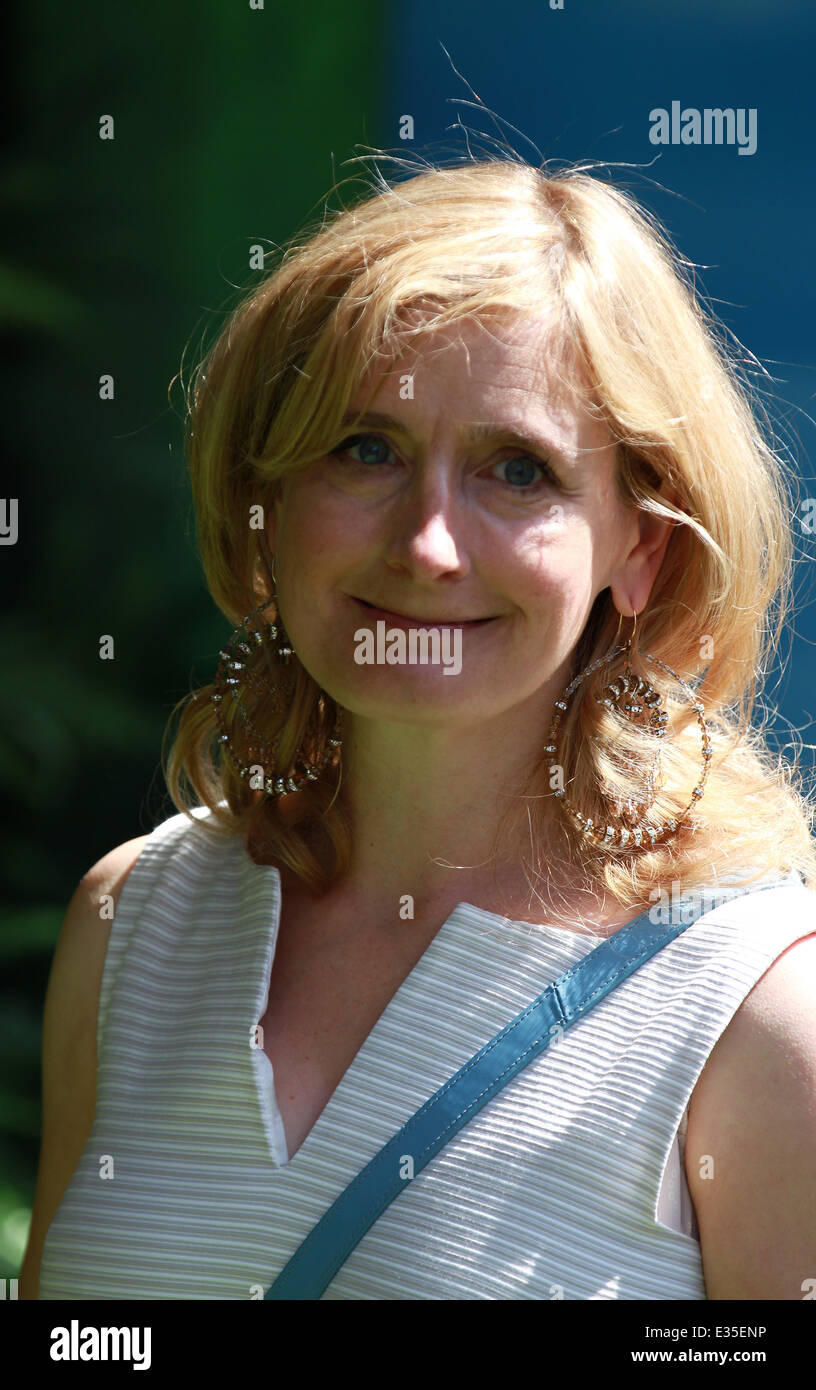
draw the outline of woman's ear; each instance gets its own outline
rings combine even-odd
[[[621,567],[610,580],[610,588],[615,606],[628,617],[632,611],[641,612],[645,609],[672,534],[679,523],[674,519],[657,516],[650,512],[641,510],[638,514],[639,538]],[[680,498],[665,479],[658,490],[661,500],[681,509]]]
[[[275,584],[273,579],[274,567],[274,560],[273,556],[276,533],[276,528],[267,528],[272,530],[272,543],[271,547],[265,530],[258,530],[258,540],[259,556],[256,562],[256,580],[260,579],[261,585],[266,595],[270,596],[275,593]]]

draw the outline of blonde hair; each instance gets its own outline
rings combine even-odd
[[[606,849],[588,844],[564,813],[558,816],[564,859],[591,890],[628,906],[650,902],[653,886],[673,882],[682,891],[737,874],[797,871],[816,890],[813,808],[797,770],[772,752],[753,717],[758,677],[773,656],[788,608],[793,555],[786,467],[766,440],[748,383],[664,231],[633,197],[580,166],[551,174],[515,159],[493,158],[447,168],[427,167],[390,187],[384,180],[356,205],[331,213],[287,243],[274,270],[243,296],[195,372],[189,407],[188,457],[203,565],[211,595],[234,626],[270,591],[257,578],[268,566],[262,531],[250,526],[250,507],[271,505],[282,478],[326,454],[352,431],[341,420],[364,373],[442,325],[498,313],[555,311],[558,339],[581,364],[590,406],[606,423],[617,444],[619,494],[627,504],[675,522],[646,610],[637,620],[637,646],[684,677],[705,709],[712,751],[703,799],[691,800],[702,774],[701,734],[693,707],[653,664],[633,655],[633,668],[665,692],[673,730],[660,744],[667,776],[650,818],[676,816],[692,800],[691,825],[667,841]],[[164,776],[177,809],[208,805],[214,833],[241,834],[256,860],[288,867],[318,892],[342,875],[350,858],[350,818],[342,784],[342,755],[300,793],[279,801],[248,785],[220,753],[210,684],[179,701],[180,722]],[[604,823],[600,784],[624,798],[640,793],[655,743],[647,733],[621,733],[619,722],[592,697],[612,676],[603,665],[574,695],[561,727],[558,756],[569,800],[597,825]],[[254,706],[266,736],[280,735],[275,776],[286,775],[297,749],[316,749],[338,710],[298,661],[289,707]],[[544,728],[541,760],[508,815],[513,835],[523,824],[533,847],[528,867],[537,875],[537,818],[554,793]],[[574,653],[573,675],[611,652],[620,618],[608,589],[599,593]],[[330,850],[333,867],[326,871],[311,846],[316,833]],[[623,740],[627,758],[610,756],[610,735]],[[270,675],[276,670],[267,650],[252,658]],[[675,492],[676,506],[659,493],[664,482]]]

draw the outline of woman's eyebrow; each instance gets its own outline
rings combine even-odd
[[[508,424],[475,422],[459,427],[459,436],[465,443],[502,442],[509,443],[550,455],[573,464],[578,461],[578,453],[558,443],[551,438],[531,432],[527,433],[519,430],[517,426]],[[349,410],[343,417],[340,426],[344,428],[350,425],[367,426],[391,430],[404,436],[410,434],[410,430],[402,423],[390,415],[378,412],[366,412],[361,415]]]

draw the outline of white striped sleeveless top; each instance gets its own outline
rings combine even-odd
[[[280,913],[281,889],[278,869],[253,863],[241,839],[216,840],[199,822],[209,812],[198,809],[193,820],[176,813],[153,830],[125,882],[110,932],[99,1001],[97,1106],[90,1136],[46,1237],[40,1276],[40,1299],[260,1299],[322,1214],[381,1147],[444,1082],[553,980],[599,944],[595,937],[561,928],[513,922],[460,902],[385,1009],[301,1147],[289,1162],[270,1061],[256,1043],[255,1027],[265,1012]],[[711,1050],[751,988],[789,944],[816,931],[816,896],[795,875],[710,908],[517,1075],[450,1140],[369,1229],[322,1295],[327,1300],[480,1299],[706,1299],[700,1251],[681,1149],[690,1097]]]

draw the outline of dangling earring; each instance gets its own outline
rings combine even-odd
[[[296,675],[290,664],[295,654],[281,621],[277,605],[276,579],[272,564],[273,595],[256,606],[234,631],[222,651],[211,697],[220,731],[219,740],[242,780],[263,773],[259,788],[272,798],[298,791],[308,781],[317,781],[322,771],[341,747],[342,717],[338,706],[334,727],[329,737],[325,739],[326,697],[323,691],[316,703],[312,725],[304,740],[318,745],[317,756],[303,757],[299,749],[293,760],[291,774],[287,778],[267,774],[267,768],[275,769],[280,733],[269,741],[255,728],[245,702],[247,690],[253,690],[260,699],[255,702],[278,714],[286,713],[295,688]],[[251,740],[248,745],[249,764],[237,758],[224,718],[224,700],[232,700]],[[251,674],[249,668],[263,647],[270,655],[273,648],[286,674],[276,680]],[[260,615],[272,605],[275,609],[275,623],[264,621]],[[324,752],[319,749],[320,741],[326,742]],[[295,771],[299,762],[302,771]]]
[[[666,841],[690,823],[684,818],[703,794],[712,752],[708,727],[704,718],[704,708],[686,682],[668,665],[637,648],[640,656],[660,667],[676,679],[692,701],[702,733],[703,773],[689,803],[678,817],[669,819],[664,823],[653,826],[640,819],[653,803],[659,782],[653,768],[646,778],[646,792],[640,800],[629,800],[625,803],[600,793],[609,805],[611,818],[629,821],[628,825],[603,824],[597,827],[572,806],[563,788],[552,793],[575,822],[585,838],[604,847],[632,843],[639,847],[646,837],[653,847],[658,840]],[[661,740],[667,734],[668,714],[662,708],[663,698],[651,683],[633,673],[630,662],[637,620],[636,612],[632,635],[623,646],[615,646],[609,655],[590,664],[574,679],[556,702],[545,752],[551,755],[550,775],[560,770],[556,761],[558,729],[571,697],[583,680],[601,665],[610,663],[623,652],[626,656],[624,674],[605,686],[597,702],[625,716],[631,724],[648,730],[653,737]],[[648,712],[650,716],[647,724],[641,717]],[[621,613],[615,640],[620,632]]]

